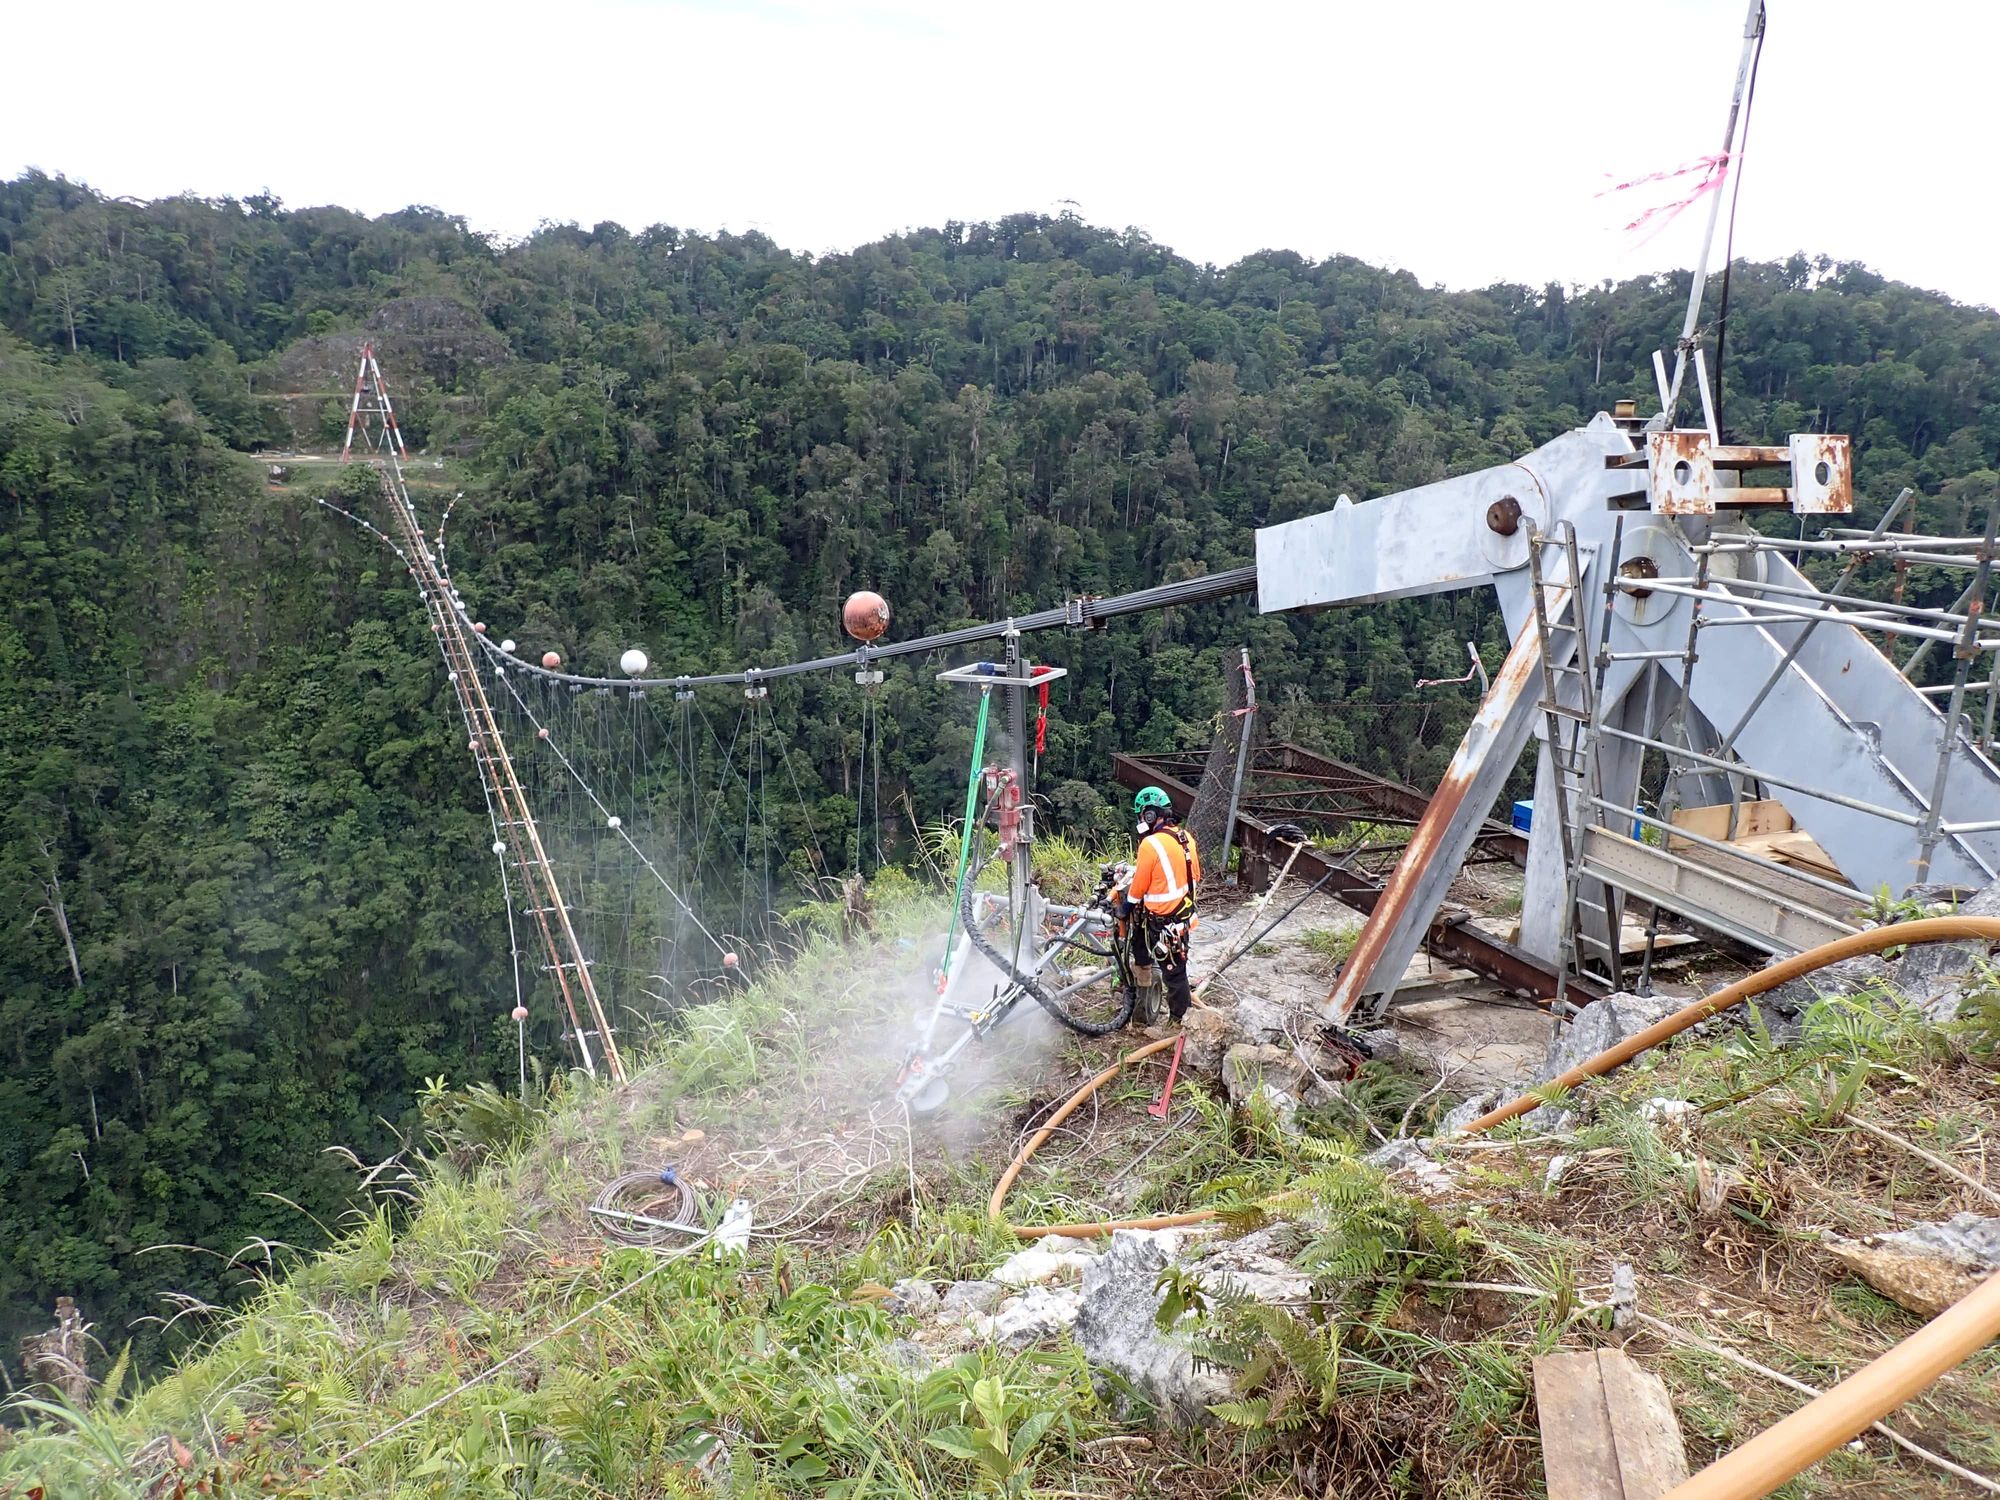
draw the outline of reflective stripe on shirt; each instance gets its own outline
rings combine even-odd
[[[1186,853],[1171,833],[1155,832],[1142,841],[1142,849],[1151,846],[1161,883],[1158,888],[1145,891],[1140,898],[1151,910],[1159,914],[1166,914],[1178,907],[1188,894],[1188,885],[1184,882],[1189,870]],[[1176,877],[1175,868],[1168,853],[1169,848],[1181,857],[1180,878]]]

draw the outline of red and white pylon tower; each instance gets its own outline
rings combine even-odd
[[[349,460],[357,432],[361,434],[365,451],[389,451],[400,460],[408,459],[391,400],[375,358],[372,341],[363,345],[350,414],[350,423],[344,440],[341,461]]]

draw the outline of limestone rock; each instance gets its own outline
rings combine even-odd
[[[961,1318],[990,1313],[1007,1294],[1008,1288],[996,1280],[985,1279],[955,1282],[945,1289],[941,1299],[941,1310],[945,1315]]]
[[[1240,1042],[1230,1047],[1224,1057],[1224,1081],[1231,1103],[1239,1107],[1247,1106],[1261,1088],[1269,1089],[1270,1094],[1284,1096],[1295,1105],[1304,1092],[1308,1069],[1290,1047],[1263,1043]]]
[[[1078,1272],[1097,1256],[1090,1241],[1062,1236],[1048,1236],[1013,1254],[991,1273],[990,1280],[1011,1288],[1021,1288]]]
[[[1281,1043],[1287,1041],[1289,1013],[1283,1006],[1254,995],[1244,995],[1235,1004],[1233,1018],[1238,1041],[1255,1043]]]
[[[1241,1040],[1232,1011],[1211,1007],[1199,1007],[1190,1010],[1183,1021],[1182,1032],[1184,1039],[1182,1065],[1184,1071],[1193,1076],[1216,1077],[1221,1073],[1223,1056],[1229,1048]]]
[[[1155,1407],[1161,1421],[1180,1427],[1209,1423],[1208,1407],[1232,1396],[1230,1379],[1218,1371],[1197,1369],[1191,1352],[1168,1338],[1154,1324],[1161,1296],[1155,1285],[1169,1257],[1157,1238],[1140,1231],[1117,1231],[1108,1249],[1084,1269],[1081,1306],[1072,1331],[1093,1366],[1115,1373]]]
[[[1804,1012],[1820,1000],[1870,994],[1894,998],[1894,1003],[1902,1004],[1897,978],[1897,967],[1874,955],[1863,955],[1836,963],[1802,976],[1752,999],[1767,1032],[1779,1046],[1791,1046],[1801,1038]]]
[[[1282,1256],[1296,1232],[1288,1225],[1274,1225],[1234,1240],[1219,1241],[1187,1262],[1202,1286],[1215,1294],[1245,1297],[1268,1303],[1304,1301],[1311,1296],[1311,1278]]]
[[[1440,1135],[1449,1136],[1461,1132],[1473,1121],[1491,1110],[1501,1102],[1499,1090],[1487,1090],[1472,1095],[1448,1112],[1440,1128]]]
[[[1443,1166],[1426,1154],[1418,1140],[1399,1138],[1369,1152],[1362,1159],[1365,1164],[1376,1167],[1392,1178],[1402,1175],[1410,1176],[1420,1197],[1435,1197],[1451,1191],[1455,1185],[1453,1177]]]
[[[1546,1082],[1658,1022],[1682,1007],[1683,1001],[1660,995],[1645,997],[1620,992],[1587,1006],[1551,1044],[1536,1082]]]
[[[1629,1262],[1617,1261],[1613,1267],[1609,1305],[1613,1311],[1613,1329],[1621,1331],[1633,1326],[1637,1317],[1637,1282],[1635,1269]]]
[[[888,1313],[920,1319],[927,1318],[937,1310],[939,1303],[939,1294],[929,1282],[913,1279],[897,1281],[890,1289],[889,1295],[882,1299],[881,1307]]]
[[[1925,1221],[1905,1230],[1868,1236],[1858,1242],[1829,1235],[1825,1243],[1829,1253],[1883,1296],[1922,1316],[1935,1317],[2000,1269],[2000,1218],[1961,1213],[1944,1222]]]
[[[1380,1027],[1357,1032],[1354,1037],[1363,1045],[1371,1060],[1379,1062],[1393,1061],[1402,1057],[1403,1050],[1400,1038],[1392,1027]]]
[[[1281,1005],[1248,994],[1230,1004],[1212,1004],[1191,1009],[1181,1025],[1185,1040],[1181,1066],[1190,1074],[1212,1077],[1221,1074],[1227,1052],[1239,1044],[1282,1043],[1286,1040],[1288,1013]]]
[[[1638,1111],[1642,1119],[1651,1124],[1663,1141],[1671,1145],[1685,1144],[1691,1137],[1699,1122],[1699,1109],[1689,1101],[1665,1097],[1653,1097],[1642,1102]]]
[[[883,1346],[884,1357],[891,1366],[918,1375],[929,1374],[936,1366],[932,1355],[919,1345],[907,1339],[896,1339]]]
[[[1950,1020],[1957,1012],[1962,991],[1988,957],[1988,944],[1973,942],[1919,944],[1908,949],[1893,966],[1893,984],[1932,1020]],[[1979,891],[1956,909],[1955,915],[1974,917],[2000,917],[2000,881]]]
[[[1053,1288],[1034,1284],[1018,1295],[999,1303],[992,1314],[976,1316],[969,1325],[978,1336],[1011,1348],[1022,1348],[1055,1335],[1068,1332],[1077,1319],[1083,1296],[1082,1291],[1074,1287]]]

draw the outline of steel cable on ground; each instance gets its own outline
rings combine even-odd
[[[671,1231],[661,1225],[639,1222],[645,1219],[659,1219],[686,1233],[700,1233],[700,1226],[694,1222],[699,1207],[694,1190],[669,1168],[666,1172],[646,1168],[623,1174],[604,1185],[588,1210],[599,1221],[597,1227],[606,1237],[623,1244],[647,1248],[667,1243],[665,1236]],[[674,1201],[671,1210],[643,1215],[619,1205],[620,1198],[646,1189],[654,1200],[664,1196],[660,1189],[671,1189]],[[628,1215],[621,1224],[619,1216]]]

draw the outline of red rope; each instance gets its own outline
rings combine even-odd
[[[1038,687],[1038,714],[1035,733],[1034,753],[1038,757],[1045,752],[1049,699],[1049,684],[1043,681]],[[1037,666],[1032,669],[1032,676],[1039,678],[1054,669],[1047,666]]]

